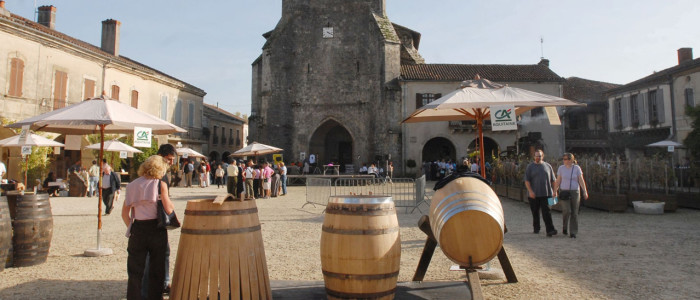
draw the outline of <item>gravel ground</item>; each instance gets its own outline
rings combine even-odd
[[[531,216],[528,204],[507,199],[502,199],[509,232],[505,235],[504,246],[520,282],[507,284],[497,259],[491,262],[491,271],[482,273],[481,285],[484,296],[489,299],[696,299],[700,293],[698,282],[700,271],[695,255],[700,247],[700,236],[696,233],[700,225],[700,211],[684,209],[658,216],[633,214],[630,209],[625,213],[610,213],[584,208],[580,215],[579,238],[573,239],[560,235],[550,238],[532,233]],[[118,209],[112,215],[103,217],[102,246],[113,249],[114,255],[99,257],[85,257],[82,252],[97,246],[96,198],[68,198],[51,198],[54,221],[53,241],[47,262],[38,266],[5,269],[0,275],[0,299],[125,299],[127,276],[126,272],[127,240]],[[257,200],[269,272],[270,280],[290,280],[323,281],[319,254],[323,207],[307,205],[302,209],[305,199],[305,187],[290,187],[288,196]],[[416,226],[421,214],[418,210],[411,214],[399,209],[398,217],[401,228],[402,251],[399,281],[411,281],[424,246],[425,236]],[[437,249],[425,277],[426,281],[464,281],[464,272],[448,270],[453,264]],[[210,188],[172,188],[172,193],[178,215],[182,219],[187,199],[213,198],[220,190]],[[171,259],[171,274],[174,267],[180,234],[179,230],[170,231]],[[554,213],[555,226],[561,231],[561,214]],[[425,205],[420,208],[427,214]],[[123,199],[116,206],[121,207]]]

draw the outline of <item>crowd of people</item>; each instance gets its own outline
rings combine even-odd
[[[481,166],[479,159],[470,160],[469,158],[463,157],[460,164],[450,159],[446,159],[431,161],[425,161],[422,166],[423,174],[426,176],[426,180],[440,180],[450,175],[455,172],[463,172],[468,171],[480,174]],[[488,161],[485,163],[486,177],[489,178],[492,170],[490,163]]]

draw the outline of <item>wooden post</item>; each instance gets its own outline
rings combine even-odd
[[[419,229],[424,232],[427,236],[426,242],[418,265],[412,281],[422,281],[427,271],[428,266],[431,260],[437,245],[437,242],[433,235],[432,231],[430,227],[429,218],[427,215],[423,215],[418,222]]]
[[[618,157],[617,156],[616,161],[615,175],[616,181],[615,180],[616,188],[616,195],[619,195],[620,193],[620,170],[619,172],[620,166],[620,158]]]

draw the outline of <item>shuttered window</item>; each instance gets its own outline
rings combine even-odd
[[[9,78],[10,83],[9,85],[8,96],[17,97],[22,97],[23,76],[24,68],[24,63],[21,59],[17,58],[12,58],[10,64],[11,62],[10,80]]]
[[[67,93],[67,85],[68,77],[66,72],[56,71],[54,79],[54,103],[53,108],[54,110],[59,109],[65,107],[66,103]]]
[[[195,108],[194,103],[189,103],[188,121],[188,126],[190,127],[194,127]]]
[[[417,93],[416,96],[416,109],[418,109],[440,98],[442,94],[424,93]]]
[[[178,126],[182,126],[182,101],[181,99],[177,99],[175,106],[176,104],[173,120],[174,120],[174,124]]]
[[[616,129],[621,129],[622,127],[622,100],[623,99],[619,98],[614,100],[613,116],[614,118],[614,125]]]
[[[685,101],[686,105],[693,107],[695,106],[693,89],[691,88],[686,88],[684,93],[685,95]]]
[[[168,98],[166,95],[162,95],[161,98],[161,114],[160,116],[162,120],[166,120],[167,122],[168,103]]]
[[[139,95],[138,91],[134,90],[132,90],[131,93],[131,106],[134,108],[138,108],[138,100]]]
[[[119,97],[120,90],[119,86],[115,85],[112,85],[111,90],[111,98],[117,100],[121,99]]]
[[[94,80],[86,79],[84,81],[84,98],[85,100],[89,99],[94,98],[95,94],[95,82]]]
[[[640,124],[639,115],[638,95],[631,95],[630,98],[630,111],[631,125],[635,127],[639,125]]]

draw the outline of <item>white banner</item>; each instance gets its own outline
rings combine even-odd
[[[151,147],[152,134],[152,130],[151,128],[139,127],[135,127],[134,130],[134,141],[133,146],[136,147]]]
[[[561,121],[558,114],[556,107],[552,107],[550,106],[551,107],[546,107],[544,108],[547,116],[551,125],[561,125]]]
[[[120,151],[120,153],[119,157],[122,159],[126,159],[127,157],[127,151]]]
[[[22,146],[21,149],[21,155],[30,155],[32,152],[32,146]]]
[[[490,114],[492,127],[492,131],[513,130],[517,130],[515,107],[512,105],[503,105],[499,106],[490,106]]]
[[[21,130],[19,140],[19,144],[21,145],[26,143],[27,137],[29,135],[29,131],[30,125],[23,125]]]

